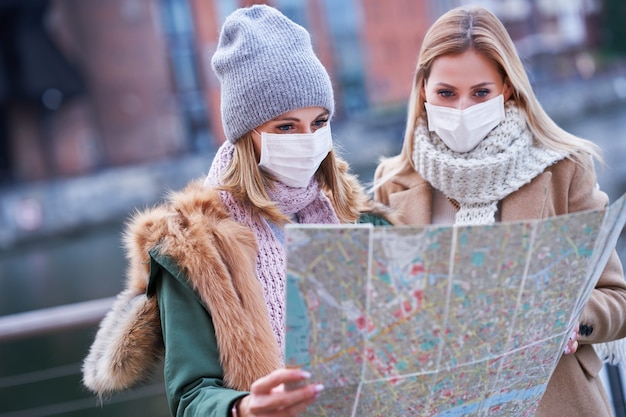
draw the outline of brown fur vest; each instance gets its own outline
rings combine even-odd
[[[170,257],[179,265],[211,313],[215,329],[226,385],[237,390],[248,390],[253,381],[281,366],[278,346],[270,325],[260,282],[256,279],[255,268],[256,246],[253,232],[230,218],[216,190],[205,188],[197,180],[181,192],[172,194],[167,204],[133,215],[124,237],[129,263],[126,287],[102,322],[83,365],[83,383],[99,396],[132,387],[146,380],[161,363],[163,347],[158,306],[155,297],[146,297],[150,264],[149,251],[153,248]]]

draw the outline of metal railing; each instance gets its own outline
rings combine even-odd
[[[111,307],[115,297],[101,299],[42,309],[26,312],[3,316],[0,316],[0,342],[25,338],[33,336],[57,332],[62,330],[89,326],[99,323],[106,313]]]
[[[91,326],[99,323],[111,307],[116,297],[110,297],[101,299],[48,308],[0,317],[0,343],[8,341],[21,339],[39,335],[55,333],[61,330]],[[616,417],[626,417],[626,401],[625,388],[619,366],[605,365],[608,384],[607,389],[612,399]],[[150,396],[160,389],[153,386],[148,388]]]
[[[136,415],[137,408],[149,410],[151,415],[164,417],[169,414],[165,398],[165,389],[162,379],[155,378],[136,388],[113,394],[100,400],[81,385],[81,362],[82,358],[68,352],[69,362],[58,364],[51,360],[50,365],[11,375],[0,375],[0,397],[0,417],[58,417],[70,415],[79,416],[124,416]],[[74,336],[92,332],[110,309],[116,297],[105,298],[2,316],[0,316],[0,344],[23,346],[22,341],[37,340],[38,337],[55,337],[67,329]],[[65,390],[62,395],[53,396],[47,400],[33,393],[32,386],[38,389]],[[77,351],[75,345],[67,348],[71,352]],[[42,351],[42,355],[48,355]]]

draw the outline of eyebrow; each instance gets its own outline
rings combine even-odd
[[[474,88],[484,87],[486,86],[495,85],[495,82],[484,82],[477,84],[471,87]]]
[[[495,84],[494,82],[482,82],[477,84],[470,87],[472,89],[488,86],[492,85],[496,85]],[[440,82],[435,85],[438,87],[443,87],[453,89],[458,89],[455,86],[448,84],[444,82]]]

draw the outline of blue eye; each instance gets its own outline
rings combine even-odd
[[[454,94],[452,91],[448,90],[440,90],[436,93],[440,96],[446,98],[452,97]]]
[[[313,122],[313,127],[317,128],[318,129],[325,126],[328,121],[327,117],[323,119],[319,119]]]
[[[479,90],[475,93],[476,95],[477,96],[481,98],[487,97],[490,93],[491,91],[487,89],[483,89]]]
[[[283,125],[276,126],[276,129],[282,132],[287,132],[294,128],[292,124],[285,124]]]

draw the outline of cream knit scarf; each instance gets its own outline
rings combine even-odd
[[[415,131],[413,161],[417,172],[434,187],[459,203],[460,208],[455,217],[455,224],[462,225],[490,224],[495,222],[495,215],[499,201],[529,182],[548,167],[567,156],[558,152],[534,144],[531,131],[527,127],[523,113],[512,100],[505,104],[505,119],[472,151],[465,153],[458,153],[450,150],[434,132],[429,132],[425,117],[419,120]]]
[[[237,201],[229,192],[221,191],[220,196],[223,202],[228,209],[233,219],[249,227],[254,231],[258,247],[256,262],[256,273],[263,287],[265,299],[272,327],[277,339],[281,353],[283,351],[284,339],[286,260],[284,243],[283,226],[269,223],[263,218],[252,217],[249,210],[241,201]],[[299,223],[340,223],[329,199],[319,188],[317,182],[313,177],[307,188],[295,188],[286,186],[279,182],[275,183],[273,189],[266,190],[270,198],[275,202],[282,213],[292,218]],[[227,141],[217,151],[205,182],[206,186],[214,186],[220,183],[221,176],[232,160],[234,149],[234,145]]]

